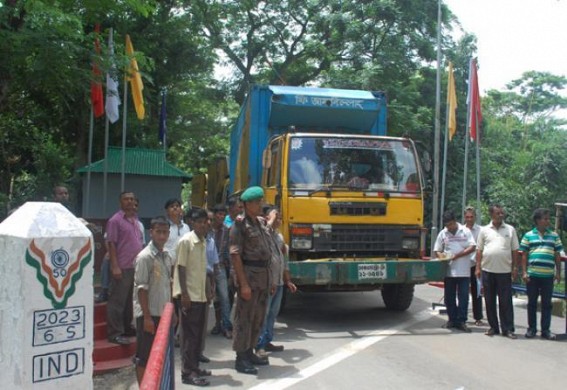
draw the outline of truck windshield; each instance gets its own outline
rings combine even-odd
[[[332,187],[338,186],[353,190],[365,190],[405,192],[420,192],[420,183],[415,152],[411,142],[404,140],[388,140],[372,138],[302,137],[298,136],[291,139],[289,154],[289,188],[312,190],[327,186]]]

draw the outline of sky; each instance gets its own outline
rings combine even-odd
[[[561,76],[567,76],[567,0],[441,0],[457,17],[463,29],[477,36],[479,72],[478,70],[479,86],[481,96],[489,89],[502,90],[508,82],[520,78],[523,73],[530,70],[545,71]],[[457,27],[453,33],[459,35]]]

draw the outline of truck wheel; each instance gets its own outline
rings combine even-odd
[[[404,311],[410,307],[413,298],[414,290],[414,284],[387,284],[382,287],[382,297],[387,309],[395,311]]]

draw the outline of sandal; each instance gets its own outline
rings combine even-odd
[[[201,377],[185,376],[187,377],[182,377],[182,383],[201,387],[209,386],[210,382],[206,379]]]
[[[213,373],[209,370],[203,369],[197,369],[193,371],[197,374],[197,375],[201,377],[206,376],[211,376],[212,374]]]

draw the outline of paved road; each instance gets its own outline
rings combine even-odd
[[[261,367],[258,377],[240,374],[233,369],[234,357],[229,341],[219,336],[208,336],[206,352],[213,362],[202,366],[212,370],[211,388],[282,389],[453,389],[564,389],[567,354],[566,341],[549,342],[538,338],[530,340],[520,337],[514,341],[500,336],[488,337],[483,334],[487,327],[474,327],[471,334],[441,328],[446,318],[431,307],[431,303],[442,300],[442,289],[429,286],[417,286],[414,301],[408,312],[394,313],[385,310],[379,292],[353,293],[299,294],[288,300],[285,312],[276,325],[276,341],[285,346],[285,351],[270,355],[270,367]],[[124,369],[119,372],[95,378],[95,389],[137,389],[133,369]],[[523,336],[526,320],[525,300],[515,299],[515,310],[517,333]],[[565,333],[565,319],[554,316],[551,329],[557,333]],[[179,370],[176,375],[176,386],[179,390],[188,386],[181,384]],[[179,367],[179,354],[177,350],[177,367]]]

